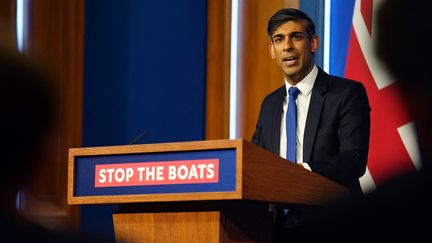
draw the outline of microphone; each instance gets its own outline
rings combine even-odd
[[[144,131],[142,132],[129,143],[128,145],[130,145],[134,144],[146,134],[148,133]]]

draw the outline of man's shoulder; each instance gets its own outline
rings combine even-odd
[[[328,84],[328,88],[331,90],[339,90],[339,91],[355,89],[353,90],[364,89],[365,89],[363,84],[359,81],[343,77],[332,75],[327,74],[327,76],[326,80]]]
[[[364,85],[359,81],[340,76],[334,75],[329,74],[320,68],[319,67],[319,72],[314,85],[314,90],[318,89],[319,90],[327,90],[340,91],[338,92],[352,88],[356,89],[361,88],[359,89],[364,89]]]

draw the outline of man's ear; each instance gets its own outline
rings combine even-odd
[[[275,59],[276,57],[274,47],[273,42],[270,41],[269,44],[269,51],[272,59]]]
[[[311,52],[316,53],[319,47],[320,41],[319,37],[315,35],[315,36],[312,37],[311,42]]]

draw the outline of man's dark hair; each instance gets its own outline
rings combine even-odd
[[[297,9],[291,8],[285,8],[277,11],[270,19],[268,23],[267,32],[271,40],[274,30],[277,28],[281,25],[287,22],[292,21],[305,21],[309,24],[308,25],[306,29],[308,36],[309,40],[310,39],[315,35],[315,25],[310,17],[305,13]]]

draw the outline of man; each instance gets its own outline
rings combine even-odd
[[[264,98],[252,142],[295,163],[332,180],[348,188],[352,195],[361,195],[362,191],[360,186],[359,179],[364,173],[366,168],[368,153],[370,126],[370,109],[367,95],[362,83],[334,76],[329,75],[314,64],[314,56],[319,46],[319,38],[315,33],[315,26],[312,20],[304,13],[296,9],[289,8],[279,10],[269,19],[267,32],[270,38],[269,50],[271,55],[283,73],[285,83],[286,84]]]
[[[364,86],[358,82],[329,75],[314,64],[314,56],[319,47],[319,39],[315,32],[315,26],[312,20],[302,11],[295,9],[290,8],[277,11],[269,20],[267,31],[270,39],[269,48],[270,54],[280,68],[284,77],[285,85],[268,95],[263,101],[252,142],[288,160],[306,168],[338,183],[348,188],[353,196],[358,196],[362,195],[359,179],[364,173],[366,168],[369,144],[370,122],[370,109],[367,95]],[[302,226],[311,213],[300,209],[291,208],[286,217],[281,209],[276,211],[273,241],[282,241],[287,234],[298,226]]]

